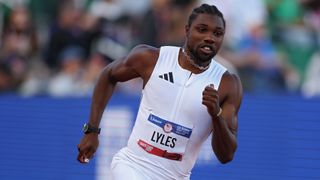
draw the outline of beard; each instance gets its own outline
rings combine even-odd
[[[195,61],[195,63],[202,63],[206,62],[211,61],[211,60],[216,54],[216,50],[214,49],[212,50],[213,52],[209,54],[205,54],[198,51],[199,48],[200,50],[200,47],[193,47],[195,48],[188,47],[189,54],[191,59]]]

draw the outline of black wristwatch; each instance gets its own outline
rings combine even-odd
[[[85,123],[83,126],[83,129],[82,130],[84,134],[93,133],[95,133],[100,134],[101,128],[91,126],[89,123]]]

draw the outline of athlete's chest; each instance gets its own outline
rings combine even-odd
[[[193,124],[195,120],[207,114],[207,109],[202,103],[202,94],[205,87],[211,83],[209,77],[202,77],[191,73],[187,71],[178,71],[167,69],[159,70],[153,74],[144,90],[143,95],[144,100],[148,105],[150,109],[154,110],[158,114],[164,114],[165,118],[169,118],[178,123],[181,121],[189,121],[186,123],[191,123]]]

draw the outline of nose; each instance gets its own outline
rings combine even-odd
[[[208,34],[205,38],[204,40],[205,42],[210,44],[214,44],[215,40],[213,35],[209,34],[211,35]]]

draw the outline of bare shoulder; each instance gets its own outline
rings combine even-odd
[[[158,58],[159,54],[159,49],[148,45],[143,44],[135,46],[128,55],[125,60],[125,64],[133,69],[138,73],[140,77],[142,77],[146,81],[152,72]]]
[[[138,45],[132,49],[128,55],[115,61],[114,61],[107,66],[104,69],[102,74],[106,75],[110,78],[112,82],[122,82],[130,80],[136,78],[141,78],[146,82],[150,76],[156,63],[158,57],[159,51],[158,49],[151,46],[145,45]]]
[[[159,51],[159,49],[155,47],[148,45],[144,44],[140,44],[136,46],[131,50],[131,51],[129,55],[133,55],[133,56],[137,55],[141,55],[146,56],[151,55],[155,53],[158,53]]]
[[[142,65],[145,66],[149,64],[154,64],[157,59],[159,55],[159,49],[148,45],[142,44],[134,47],[128,55],[126,59],[127,59],[127,63],[131,65],[138,66]]]
[[[242,100],[243,90],[241,81],[239,77],[235,74],[231,74],[231,73],[227,71],[223,76],[220,84],[219,91],[222,97],[223,97],[223,101],[224,101],[228,100],[229,102],[231,101],[236,104],[240,106],[241,100]]]
[[[226,86],[235,88],[239,90],[238,88],[242,88],[241,80],[240,80],[239,76],[238,76],[235,74],[231,74],[230,72],[226,71],[223,76],[222,79],[221,83],[225,84]]]

